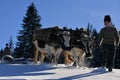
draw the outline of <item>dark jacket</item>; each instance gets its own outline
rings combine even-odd
[[[4,55],[12,55],[11,49],[9,47],[5,47],[4,50]]]
[[[105,27],[101,29],[99,39],[99,44],[101,45],[108,44],[118,46],[119,44],[119,34],[116,28],[114,27]]]

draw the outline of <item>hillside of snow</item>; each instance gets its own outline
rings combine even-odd
[[[120,80],[120,70],[118,69],[114,69],[113,72],[95,72],[96,69],[97,71],[97,68],[82,68],[84,67],[80,68],[70,67],[71,66],[67,67],[63,64],[58,64],[57,66],[49,64],[42,64],[38,65],[30,64],[0,64],[0,80],[5,79],[17,80],[15,79],[24,80],[32,80],[36,79],[45,80],[51,80],[55,79],[60,80]]]

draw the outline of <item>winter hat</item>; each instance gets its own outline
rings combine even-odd
[[[110,15],[105,15],[104,17],[104,21],[106,21],[111,22],[111,18]]]

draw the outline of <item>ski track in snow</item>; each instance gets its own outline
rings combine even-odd
[[[98,68],[85,68],[87,67],[83,68],[83,67],[81,68],[77,67],[77,68],[69,66],[70,67],[67,67],[63,64],[58,64],[57,66],[50,64],[42,64],[38,65],[30,64],[0,64],[0,80],[6,79],[13,80],[33,80],[37,79],[42,80],[120,80],[120,70],[118,69],[114,69],[113,72],[96,72],[94,71]]]

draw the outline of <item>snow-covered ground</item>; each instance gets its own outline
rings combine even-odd
[[[58,64],[58,66],[53,65],[49,64],[33,65],[35,64],[0,64],[0,80],[6,79],[17,80],[15,79],[24,80],[33,80],[37,79],[42,80],[120,80],[120,70],[118,69],[114,69],[113,72],[96,72],[94,71],[98,69],[96,68],[81,68],[67,67],[63,64]]]

